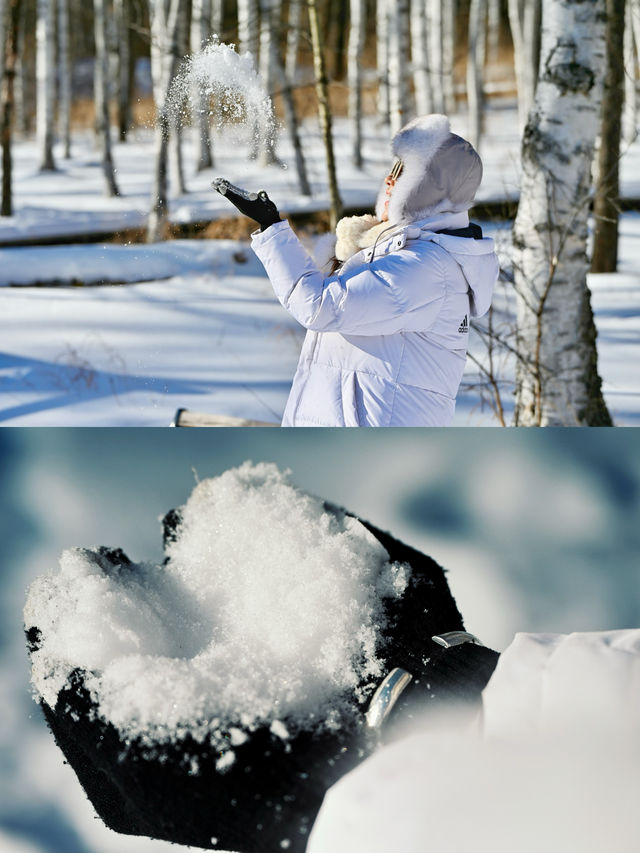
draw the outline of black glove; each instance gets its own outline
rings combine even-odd
[[[276,206],[269,198],[264,189],[258,193],[246,191],[234,185],[222,178],[218,178],[212,182],[213,188],[223,195],[243,214],[254,220],[259,224],[262,231],[266,230],[271,225],[280,221],[280,215]]]

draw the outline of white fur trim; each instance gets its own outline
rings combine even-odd
[[[381,232],[389,228],[390,222],[380,222],[374,215],[366,214],[362,216],[343,217],[338,223],[336,229],[337,240],[335,250],[336,258],[340,261],[344,261],[362,249],[372,245]]]
[[[439,114],[432,114],[415,118],[398,131],[392,139],[392,152],[394,156],[404,161],[408,159],[419,161],[425,170],[436,151],[444,144],[450,133],[450,123],[447,116]]]

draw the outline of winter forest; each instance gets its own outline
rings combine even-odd
[[[414,115],[448,114],[453,130],[472,142],[484,161],[484,178],[470,217],[497,241],[501,270],[491,310],[471,327],[468,358],[455,417],[456,425],[593,426],[637,424],[640,417],[640,388],[634,364],[640,354],[640,185],[638,181],[638,56],[640,49],[640,1],[630,0],[269,0],[0,0],[2,30],[0,284],[3,343],[0,355],[0,422],[21,425],[169,425],[177,408],[228,418],[228,423],[279,423],[303,334],[280,307],[247,243],[252,226],[209,186],[218,175],[252,190],[266,189],[311,250],[342,215],[370,212],[390,164],[390,138]]]

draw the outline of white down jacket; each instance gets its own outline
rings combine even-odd
[[[493,240],[454,236],[436,232],[465,228],[469,223],[467,212],[445,214],[404,225],[392,226],[373,245],[355,253],[334,275],[324,277],[285,220],[253,235],[252,246],[266,270],[280,303],[308,330],[282,421],[282,426],[448,426],[452,421],[457,393],[465,365],[470,317],[482,316],[488,309],[499,268]]]

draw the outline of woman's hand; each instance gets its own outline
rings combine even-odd
[[[218,178],[212,182],[213,188],[228,199],[240,212],[257,222],[263,231],[280,220],[280,215],[276,206],[269,198],[266,192],[262,190],[258,193],[250,192],[235,186],[223,178]]]

